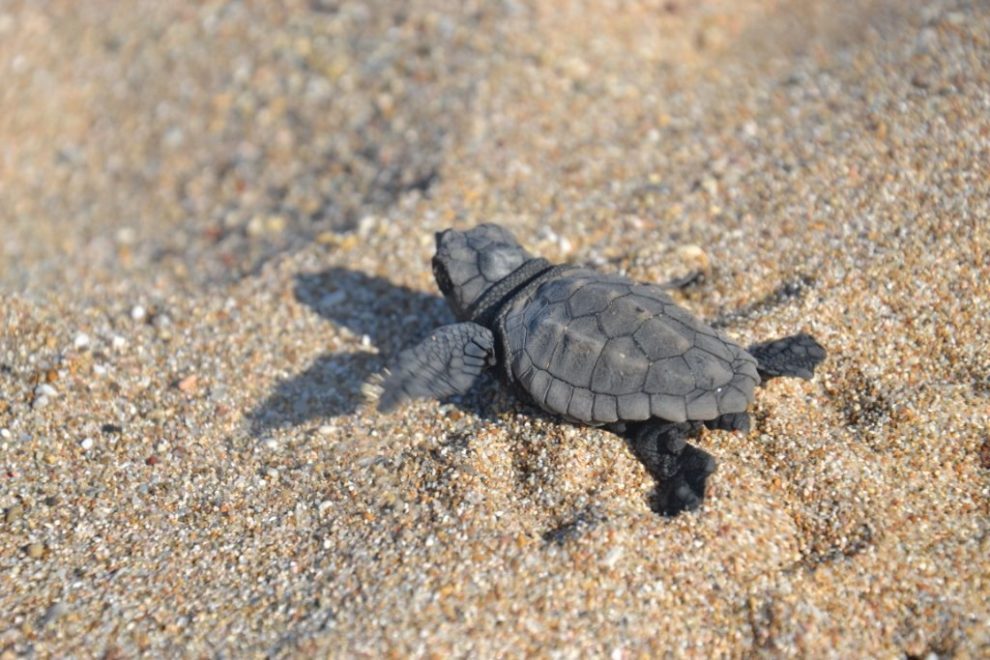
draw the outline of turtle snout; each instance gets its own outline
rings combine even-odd
[[[445,246],[449,249],[460,243],[463,243],[463,237],[460,241],[456,240],[464,235],[463,234],[451,228],[435,233],[435,239],[437,250],[441,250],[441,247]]]
[[[435,232],[435,241],[436,249],[439,250],[443,242],[445,234],[446,234],[451,230],[443,230],[445,231]]]

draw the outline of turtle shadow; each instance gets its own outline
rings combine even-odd
[[[380,372],[401,349],[413,345],[437,327],[455,321],[442,297],[395,284],[384,278],[340,267],[334,267],[315,273],[296,274],[293,290],[296,300],[310,308],[323,318],[359,337],[367,350],[325,353],[316,358],[304,371],[280,381],[269,396],[247,416],[255,433],[260,435],[275,429],[293,427],[315,420],[328,420],[356,412],[366,401],[361,387],[372,375]],[[490,378],[483,378],[468,394],[450,400],[457,407],[485,418],[492,416],[491,397],[484,394],[493,386]]]
[[[296,275],[293,293],[296,299],[325,319],[346,328],[353,334],[367,338],[366,342],[377,348],[379,354],[390,357],[437,326],[455,321],[442,297],[395,284],[384,278],[341,267],[332,267],[316,273],[303,273]],[[397,326],[402,327],[402,333],[392,331]]]

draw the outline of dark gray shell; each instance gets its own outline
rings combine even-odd
[[[640,420],[656,417],[675,422],[713,419],[723,414],[743,412],[751,402],[759,379],[756,360],[746,351],[675,304],[662,288],[576,267],[538,286],[532,295],[517,298],[503,316],[502,328],[509,376],[544,409],[590,425]]]

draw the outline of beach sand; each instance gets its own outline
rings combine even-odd
[[[0,658],[62,656],[447,655],[925,657],[986,657],[990,650],[990,9],[986,2],[605,1],[566,2],[201,2],[0,1],[0,517]],[[657,282],[700,270],[706,276],[676,299],[744,345],[804,330],[830,352],[813,381],[777,379],[758,391],[751,433],[706,432],[697,442],[720,461],[702,510],[666,519],[650,509],[655,484],[619,436],[559,422],[516,400],[490,379],[454,402],[417,401],[385,416],[363,399],[362,384],[400,350],[451,319],[429,272],[435,231],[487,221],[504,223],[532,252]]]

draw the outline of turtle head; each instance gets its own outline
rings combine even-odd
[[[531,258],[508,231],[496,224],[482,224],[464,233],[450,229],[436,234],[437,249],[432,261],[434,274],[441,291],[459,320],[467,320],[470,316],[470,308],[490,287],[510,274]]]

